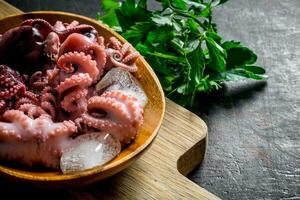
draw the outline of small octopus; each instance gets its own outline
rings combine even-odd
[[[81,24],[76,20],[66,24],[58,20],[54,25],[43,19],[27,19],[17,27],[11,29],[0,35],[0,159],[13,160],[28,166],[39,164],[49,168],[58,168],[60,158],[63,152],[76,137],[81,134],[87,134],[93,131],[102,131],[109,132],[124,145],[130,143],[136,136],[143,121],[143,107],[146,101],[143,95],[141,100],[131,94],[145,94],[136,83],[129,89],[119,85],[117,90],[112,90],[112,86],[116,81],[105,81],[108,85],[100,90],[96,88],[97,83],[101,81],[113,68],[129,77],[124,83],[135,83],[134,79],[130,78],[130,72],[135,72],[139,69],[135,64],[140,55],[128,42],[122,43],[114,37],[109,38],[106,45],[104,37],[100,36],[94,27],[86,24]]]
[[[1,116],[6,122],[0,122],[0,158],[8,160],[15,160],[27,166],[39,164],[52,168],[58,168],[61,155],[64,149],[71,143],[73,134],[77,132],[77,128],[73,121],[66,121],[55,123],[48,114],[43,114],[35,119],[32,119],[21,111],[17,110],[8,110]]]
[[[106,65],[106,68],[116,67],[120,67],[130,72],[135,72],[137,71],[137,67],[135,63],[136,61],[140,56],[140,54],[136,51],[134,49],[128,42],[121,44],[121,42],[114,37],[110,37],[110,44],[109,42],[108,47],[105,51],[108,56],[109,60]]]
[[[138,99],[134,97],[128,95],[124,92],[120,91],[111,91],[103,93],[101,96],[95,96],[89,99],[87,107],[89,112],[82,114],[82,123],[83,123],[90,127],[104,131],[109,131],[113,135],[123,144],[128,144],[131,140],[135,138],[137,133],[138,129],[143,122],[143,110],[142,106],[138,103]],[[101,111],[102,115],[99,115],[99,111]]]

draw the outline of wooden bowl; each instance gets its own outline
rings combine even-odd
[[[142,58],[137,60],[138,71],[134,74],[139,80],[148,97],[148,102],[144,110],[144,122],[139,131],[137,138],[127,147],[121,152],[119,156],[109,163],[102,167],[97,167],[77,173],[65,175],[58,171],[36,171],[28,169],[12,167],[4,164],[0,164],[0,174],[5,176],[11,179],[28,183],[32,183],[38,186],[54,188],[80,186],[104,179],[117,173],[129,166],[134,161],[148,148],[157,134],[163,119],[165,108],[165,103],[164,94],[158,79],[148,63]],[[81,23],[93,25],[103,37],[107,40],[109,37],[114,36],[124,43],[125,39],[113,31],[107,26],[100,23],[92,19],[82,16],[74,14],[62,12],[44,11],[35,12],[15,15],[0,19],[0,34],[11,28],[19,25],[23,20],[31,18],[41,18],[47,20],[52,24],[58,20],[65,22],[69,22],[76,20]]]

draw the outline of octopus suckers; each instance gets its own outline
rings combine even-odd
[[[91,155],[98,165],[104,164],[120,153],[122,146],[131,142],[137,135],[139,128],[143,122],[143,108],[146,98],[142,89],[130,73],[138,70],[135,63],[140,55],[128,42],[123,43],[112,36],[107,42],[92,26],[85,24],[80,24],[76,21],[69,23],[58,21],[53,25],[42,19],[27,19],[19,26],[11,29],[1,35],[0,46],[0,115],[0,143],[4,143],[8,148],[0,148],[0,159],[13,160],[17,161],[24,165],[29,166],[40,164],[50,168],[61,168],[64,173],[89,167],[90,158],[85,155]],[[18,48],[18,43],[24,44],[22,51]],[[104,85],[102,89],[96,88],[100,83]],[[77,152],[81,147],[84,151]],[[105,154],[109,157],[100,157]],[[143,102],[138,96],[142,96]]]

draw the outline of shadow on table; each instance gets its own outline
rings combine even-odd
[[[235,82],[226,82],[221,90],[215,91],[210,94],[201,94],[195,99],[199,99],[198,100],[193,107],[187,107],[190,111],[195,113],[201,117],[208,115],[214,105],[218,105],[229,109],[232,108],[233,102],[238,102],[242,100],[250,100],[254,98],[257,92],[263,91],[267,84],[267,81],[262,81],[250,80],[246,79]]]

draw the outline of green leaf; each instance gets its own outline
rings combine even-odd
[[[166,60],[160,58],[152,55],[150,55],[148,60],[149,63],[156,72],[158,74],[170,77],[175,77],[175,73],[174,75],[172,71],[168,66]]]
[[[242,46],[240,42],[230,41],[223,43],[222,46],[226,51],[227,53],[227,66],[228,68],[232,68],[240,66],[252,64],[256,62],[257,58],[256,54],[253,51],[246,47]]]
[[[121,10],[123,15],[126,16],[134,16],[136,13],[136,9],[135,0],[126,0],[122,3]]]
[[[139,0],[138,7],[142,9],[145,9],[146,11],[147,7],[147,0]]]
[[[209,29],[209,30],[206,34],[207,36],[211,38],[219,44],[221,43],[222,37],[216,33],[213,29]],[[225,50],[226,50],[226,49],[222,46]]]
[[[188,90],[184,93],[186,94],[190,93],[191,94],[190,103],[192,105],[194,101],[196,91],[198,86],[200,85],[203,74],[203,71],[205,67],[204,56],[202,51],[201,44],[198,44],[198,46],[195,50],[188,54],[187,55],[187,62],[188,66],[190,69],[189,77],[189,81],[187,87],[185,87],[185,90]]]
[[[187,90],[188,92],[188,85],[186,84],[184,84],[180,86],[175,90],[180,94],[187,95],[188,94]]]
[[[206,5],[202,3],[201,2],[196,0],[197,1],[193,0],[183,0],[187,5],[193,7],[192,9],[198,8],[196,9],[202,9],[202,10],[206,8]]]
[[[164,25],[172,26],[173,24],[171,20],[171,17],[169,16],[162,16],[157,14],[153,14],[153,16],[151,18],[154,23],[158,26],[166,26]]]
[[[199,32],[199,24],[195,22],[195,20],[191,18],[188,18],[186,23],[189,29],[192,33],[199,34],[200,30]]]
[[[248,71],[252,72],[256,74],[265,74],[265,69],[261,68],[263,67],[255,66],[242,66],[240,67]]]
[[[222,47],[226,50],[228,50],[232,48],[237,48],[242,47],[241,43],[237,41],[232,41],[234,40],[230,41],[227,41],[223,43],[222,42]]]
[[[195,86],[197,86],[199,83],[200,85],[200,80],[201,80],[203,75],[203,71],[205,67],[204,56],[202,51],[201,44],[199,44],[197,48],[195,50],[188,54],[187,55],[188,62],[191,67],[190,79],[193,81]]]
[[[133,24],[131,21],[127,20],[125,15],[123,15],[123,13],[119,10],[115,10],[115,15],[117,16],[120,27],[121,25],[122,31],[126,32]]]
[[[211,80],[209,76],[204,77],[206,78],[201,79],[201,83],[198,85],[197,90],[199,92],[203,92],[207,93],[213,90],[213,89],[217,89],[221,88],[221,85],[217,82],[219,81],[213,80]]]
[[[198,38],[197,39],[189,40],[191,41],[187,42],[187,46],[186,46],[183,48],[185,53],[189,53],[195,51],[195,50],[199,45],[200,42]]]
[[[206,37],[206,45],[208,49],[210,58],[210,65],[209,63],[210,68],[219,72],[224,72],[226,69],[226,53],[224,49],[211,38],[210,37]]]
[[[228,80],[231,80],[230,77],[231,79],[230,75],[232,74],[237,75],[243,77],[249,78],[257,80],[262,80],[266,79],[266,76],[258,74],[256,74],[243,68],[235,68],[230,70],[226,72],[225,71],[225,75],[230,79]]]
[[[107,24],[111,27],[115,26],[119,26],[118,20],[116,16],[114,11],[110,11],[105,14],[106,15],[101,16],[100,13],[97,13],[96,19],[101,22]]]
[[[162,26],[164,27],[159,27],[154,30],[149,32],[146,39],[149,43],[158,43],[163,44],[170,41],[174,38],[174,31],[172,27],[166,26]]]
[[[198,15],[202,17],[207,18],[210,16],[211,16],[212,12],[211,14],[211,8],[209,4],[207,5],[206,5],[205,9],[202,10]]]
[[[143,55],[145,56],[149,53],[151,53],[151,48],[145,44],[142,44],[140,41],[135,47],[137,51],[138,51]]]
[[[165,76],[163,77],[159,76],[159,79],[162,85],[162,86],[165,90],[165,91],[169,92],[172,91],[173,87],[172,88],[175,77],[171,76]]]
[[[172,6],[174,6],[176,8],[183,10],[187,10],[188,7],[187,6],[186,2],[182,0],[170,0]]]
[[[145,22],[149,21],[150,17],[150,11],[145,10],[147,9],[140,8],[136,3],[135,5],[135,0],[124,0],[126,1],[122,2],[120,9],[115,10],[119,23],[122,28],[122,29],[124,32],[128,30],[131,26],[134,26],[136,22]]]
[[[103,0],[101,6],[102,4],[102,8],[105,12],[105,15],[102,15],[101,17],[100,13],[97,13],[96,19],[103,22],[103,23],[107,24],[112,27],[115,26],[119,26],[118,20],[116,15],[115,12],[116,9],[120,8],[121,4],[118,2],[114,0]]]
[[[123,35],[131,44],[135,45],[140,42],[143,42],[146,38],[149,31],[151,27],[151,24],[148,22],[139,22],[132,26],[127,30],[127,31],[123,33]]]
[[[121,6],[120,2],[119,2],[115,0],[102,0],[102,4],[100,5],[102,5],[102,9],[106,12],[112,10],[114,10],[120,7]]]

